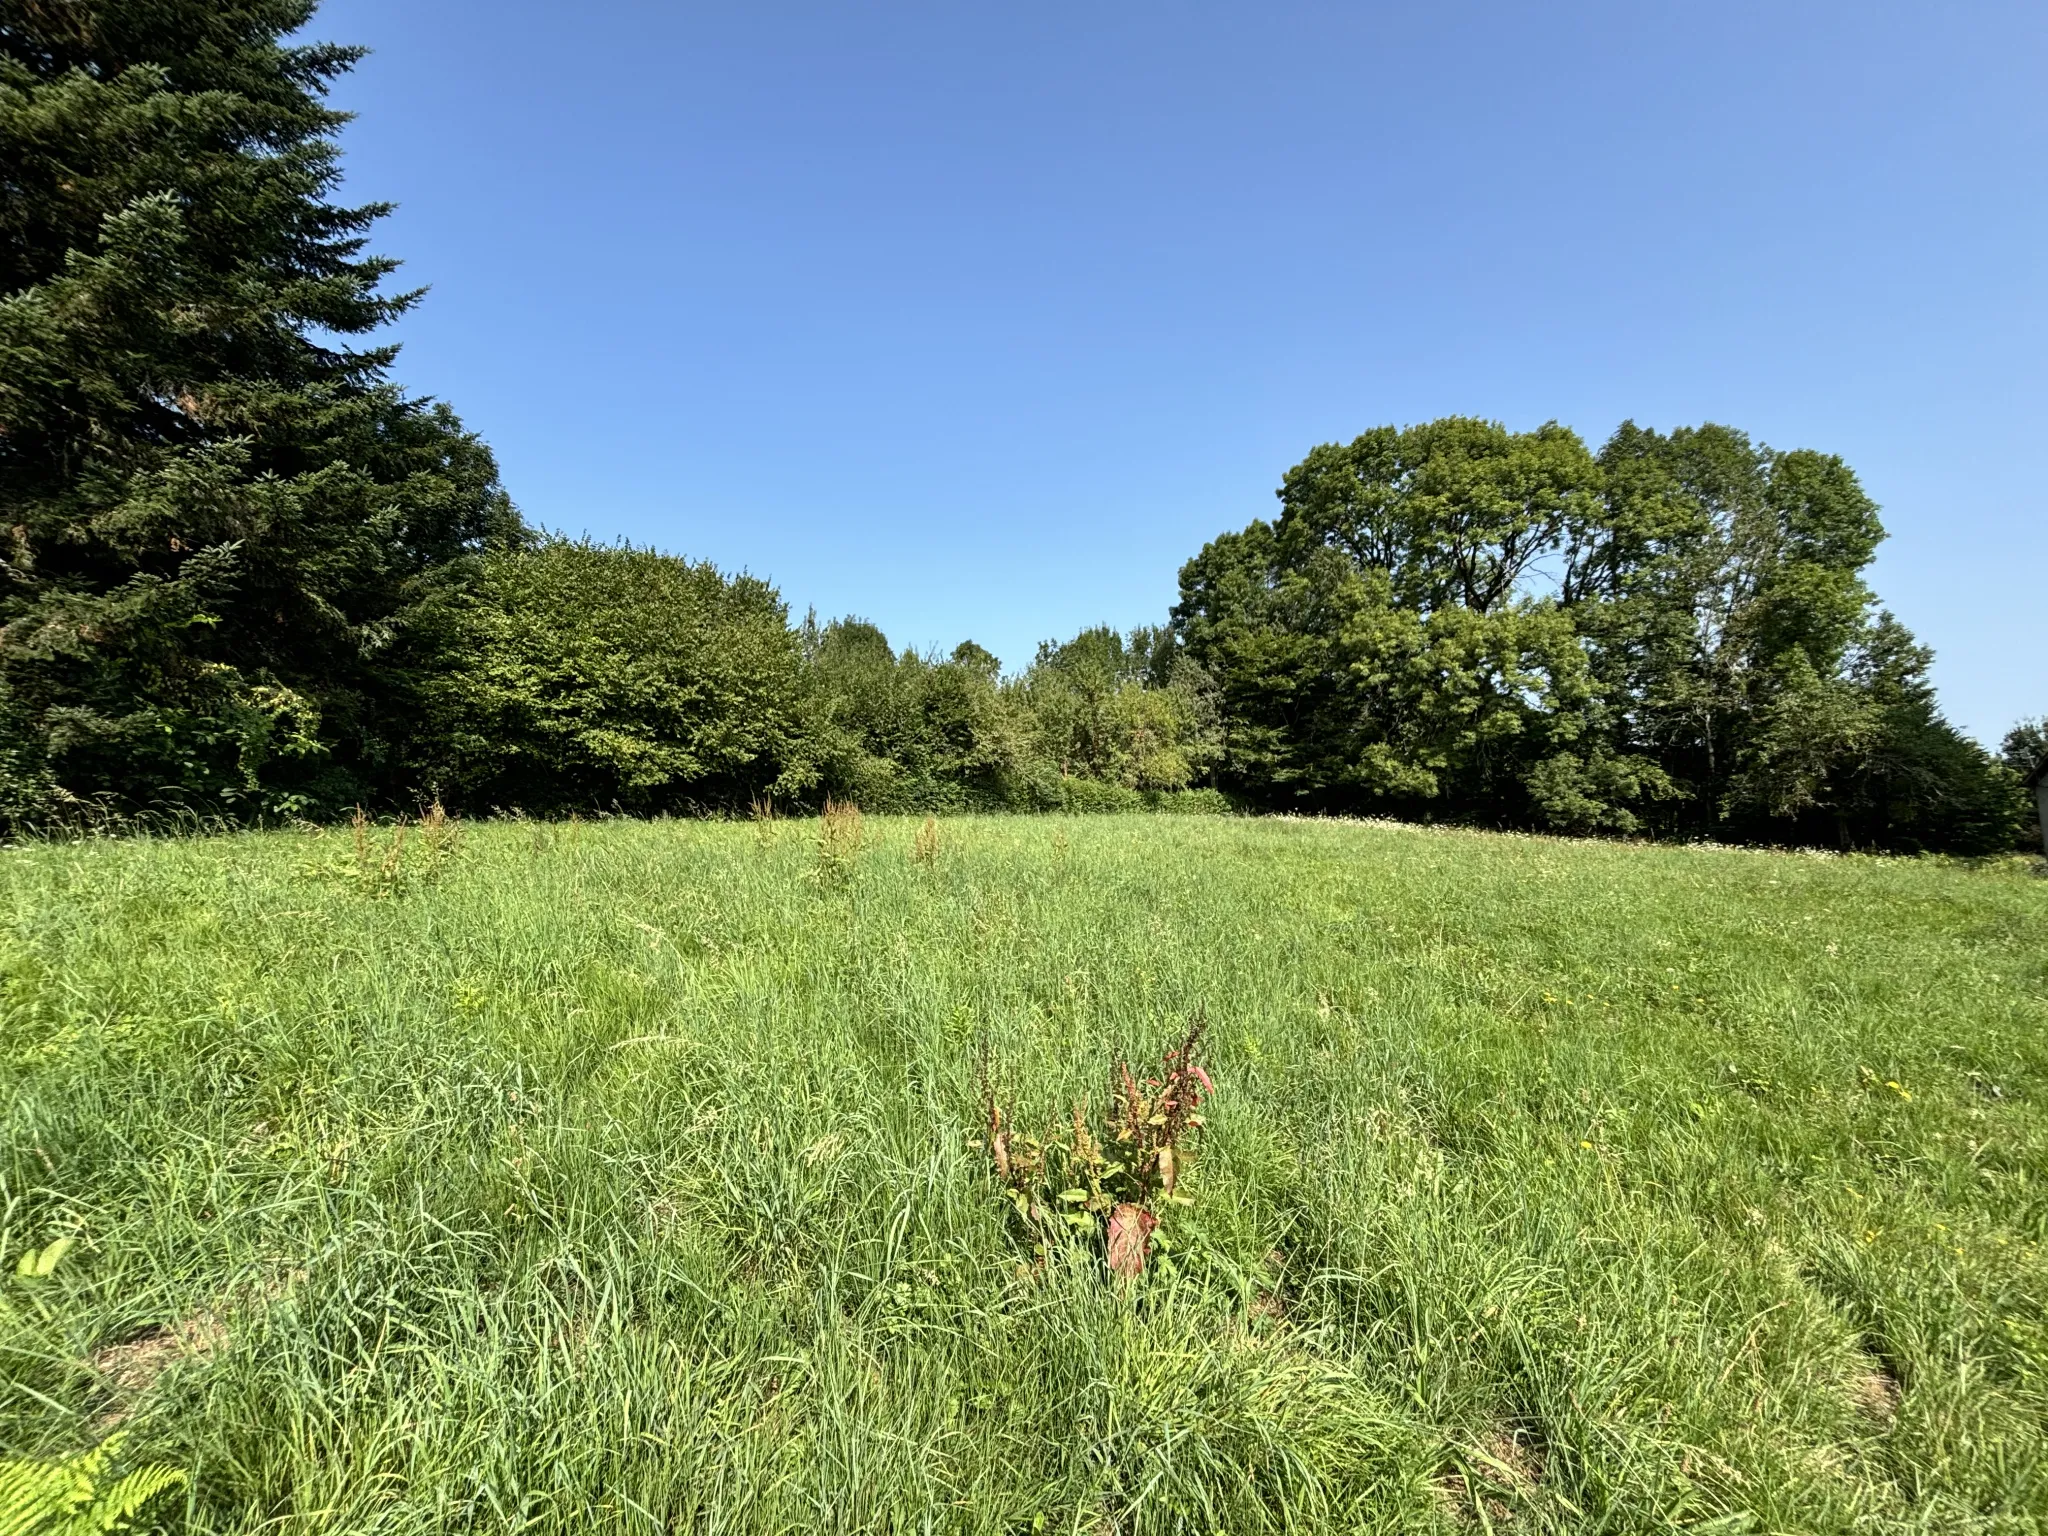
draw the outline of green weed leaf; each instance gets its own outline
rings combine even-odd
[[[64,1237],[55,1240],[40,1250],[32,1249],[24,1253],[18,1261],[16,1269],[17,1276],[24,1279],[46,1279],[56,1268],[74,1245],[76,1239]],[[5,1536],[4,1527],[0,1527],[0,1536]]]

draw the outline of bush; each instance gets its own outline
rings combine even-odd
[[[999,682],[994,658],[970,641],[945,660],[894,651],[881,631],[865,621],[846,618],[819,629],[807,623],[801,639],[809,660],[822,778],[830,792],[883,813],[1025,809],[1034,804],[1030,721],[1014,693]]]
[[[420,791],[470,809],[517,808],[548,812],[595,805],[638,813],[744,806],[756,797],[799,798],[818,779],[800,650],[778,593],[764,581],[642,549],[554,539],[532,550],[483,557],[468,588],[449,592],[414,638],[418,719],[409,762]]]
[[[1147,798],[1143,792],[1123,785],[1085,778],[1067,778],[1057,782],[1058,809],[1078,814],[1121,813],[1138,812],[1148,809]]]
[[[1228,795],[1213,788],[1166,790],[1141,790],[1093,779],[1070,778],[1056,781],[1044,809],[1062,810],[1073,814],[1156,813],[1214,815],[1232,814],[1237,808]]]

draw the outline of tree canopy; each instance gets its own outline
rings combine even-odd
[[[742,805],[759,796],[799,796],[819,780],[815,734],[806,712],[802,656],[779,595],[766,583],[651,551],[550,539],[531,549],[493,552],[417,619],[407,643],[414,684],[406,757],[417,801],[440,795],[474,809],[674,811]]]
[[[1234,790],[1263,803],[1447,817],[1501,824],[1827,841],[1852,846],[1993,847],[2011,835],[2011,775],[1940,718],[1927,677],[1929,653],[1876,604],[1863,575],[1883,534],[1876,507],[1842,459],[1810,451],[1776,451],[1716,424],[1664,434],[1625,422],[1597,454],[1557,423],[1516,434],[1496,423],[1452,418],[1317,447],[1282,479],[1279,517],[1215,539],[1183,568],[1173,627],[1189,655],[1215,679],[1223,704],[1223,776]]]
[[[301,0],[46,0],[8,8],[0,22],[0,161],[7,169],[0,257],[0,503],[6,508],[0,610],[0,806],[13,819],[58,815],[96,799],[123,810],[167,804],[234,813],[331,809],[386,788],[394,766],[384,654],[436,568],[521,534],[489,453],[443,406],[407,397],[387,379],[392,348],[358,344],[418,297],[384,287],[395,263],[363,249],[382,206],[336,204],[338,114],[324,92],[357,51],[282,41],[311,16]]]

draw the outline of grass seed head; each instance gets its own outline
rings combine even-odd
[[[818,841],[818,877],[826,883],[843,884],[853,876],[865,847],[865,835],[862,814],[856,804],[827,797],[822,813]]]

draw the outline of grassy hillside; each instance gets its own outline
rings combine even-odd
[[[342,832],[14,848],[0,853],[1,1042],[0,1453],[54,1455],[123,1428],[127,1455],[192,1473],[159,1510],[200,1530],[1206,1531],[2036,1531],[2048,1508],[2048,882],[1937,864],[1586,844],[1385,826],[1134,817],[946,821],[930,868],[909,858],[915,822],[877,822],[851,870],[820,876],[815,824],[491,824],[431,856],[415,835],[392,865]],[[1034,1270],[978,1149],[977,1040],[1033,1117],[1100,1090],[1117,1053],[1156,1055],[1197,1004],[1212,1020],[1213,1116],[1160,1262],[1125,1286],[1082,1249]],[[17,1254],[76,1239],[46,1278],[14,1276]]]

